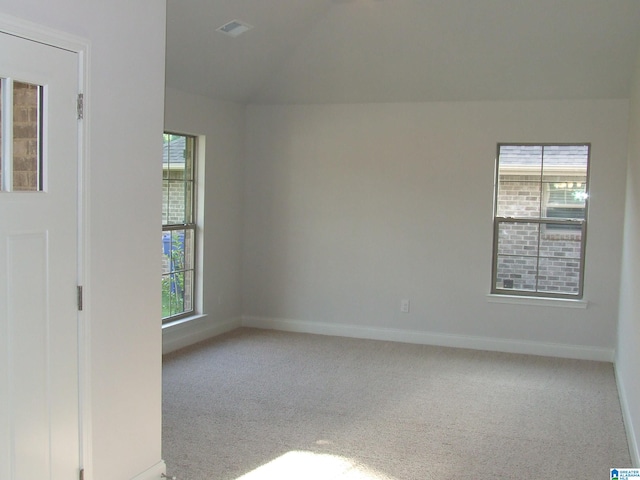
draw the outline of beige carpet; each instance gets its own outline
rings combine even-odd
[[[181,480],[321,480],[560,479],[600,480],[609,478],[609,468],[631,466],[612,364],[518,355],[250,329],[241,329],[164,357],[163,452],[169,474]]]

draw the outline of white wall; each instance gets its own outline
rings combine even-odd
[[[164,81],[165,2],[160,0],[113,0],[108,2],[97,0],[20,0],[0,0],[0,12],[84,38],[90,43],[90,82],[87,100],[89,187],[87,216],[90,220],[88,239],[88,273],[85,303],[89,334],[90,362],[87,366],[91,380],[88,434],[87,479],[100,480],[141,478],[158,478],[161,467],[161,367],[160,292],[158,280],[160,275],[161,169]]]
[[[245,324],[330,333],[433,342],[445,344],[612,360],[615,346],[625,185],[628,101],[569,101],[565,102],[505,102],[278,106],[249,106],[247,112],[247,140],[243,284]],[[590,219],[586,252],[585,309],[497,304],[486,301],[490,286],[494,163],[497,142],[592,142]],[[401,298],[411,299],[411,313],[398,312]]]
[[[244,118],[245,107],[190,94],[171,88],[166,88],[165,130],[205,137],[204,192],[200,192],[198,208],[204,215],[203,249],[204,254],[202,286],[204,293],[202,312],[207,316],[190,323],[164,328],[164,351],[167,352],[241,325],[241,290],[243,190]]]
[[[618,348],[616,366],[617,378],[621,393],[621,398],[632,457],[636,466],[640,466],[640,327],[640,56],[639,54],[633,88],[630,113],[626,204],[620,306],[620,313],[618,329]]]

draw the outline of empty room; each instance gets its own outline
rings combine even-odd
[[[633,288],[636,264],[634,166],[637,161],[637,88],[640,6],[637,2],[381,1],[356,0],[324,2],[250,2],[168,3],[165,131],[206,143],[192,161],[205,187],[196,191],[195,233],[200,226],[201,286],[178,305],[193,304],[193,321],[165,323],[164,457],[169,474],[189,478],[357,478],[374,479],[554,477],[607,478],[611,468],[637,466],[637,354],[638,324]],[[611,413],[597,398],[614,396]],[[185,350],[179,348],[223,334]],[[585,390],[572,383],[583,376]]]
[[[0,173],[0,343],[0,474],[9,479],[238,480],[294,479],[387,480],[530,478],[630,479],[640,464],[640,0],[73,0],[0,0],[2,158]],[[67,204],[54,203],[63,190]]]

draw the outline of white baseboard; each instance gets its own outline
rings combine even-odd
[[[201,315],[190,319],[162,327],[162,353],[166,354],[232,330],[241,327],[241,318],[232,319],[222,322],[216,322],[205,315]]]
[[[165,462],[162,460],[156,464],[148,469],[132,478],[131,480],[157,480],[161,479],[161,475],[166,473],[166,467]]]
[[[242,326],[296,332],[369,339],[393,341],[409,343],[514,353],[611,362],[614,360],[614,349],[566,344],[545,343],[474,336],[448,334],[385,328],[303,321],[260,317],[247,316],[242,318]]]
[[[625,387],[617,370],[617,363],[616,366],[616,380],[621,407],[628,443],[632,463],[632,467],[640,468],[640,444],[638,440],[638,436],[634,429],[630,407]]]

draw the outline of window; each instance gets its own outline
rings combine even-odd
[[[0,78],[0,192],[34,192],[44,191],[43,138],[43,110],[45,87],[39,85],[16,81],[8,78]]]
[[[501,294],[567,298],[582,298],[588,200],[588,176],[590,152],[590,144],[554,145],[498,144],[494,208],[494,230],[492,284],[492,293]]]
[[[196,236],[195,187],[195,155],[196,141],[195,137],[169,133],[165,133],[163,153],[163,198],[162,219],[163,223],[162,240],[162,323],[192,314],[195,306]]]

